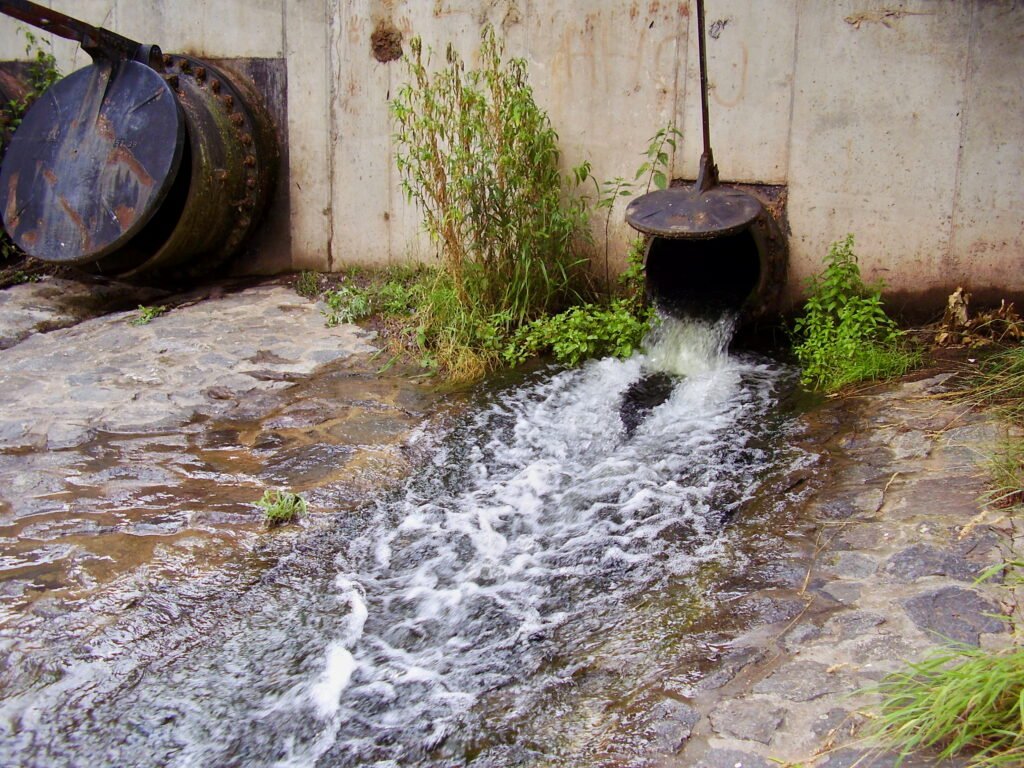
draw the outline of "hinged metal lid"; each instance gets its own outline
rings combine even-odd
[[[705,239],[733,234],[746,228],[761,214],[763,207],[756,198],[738,190],[726,187],[715,187],[702,192],[694,187],[677,187],[652,192],[631,201],[626,210],[626,220],[632,227],[645,234],[672,239]]]
[[[737,189],[719,186],[718,170],[713,158],[710,139],[703,0],[697,0],[697,10],[703,141],[703,153],[700,159],[698,179],[691,187],[675,187],[648,193],[632,201],[626,209],[625,218],[628,224],[642,233],[670,239],[706,239],[733,234],[745,229],[762,213],[763,207],[756,198]]]
[[[0,174],[0,209],[6,229],[16,244],[29,254],[48,261],[74,264],[92,261],[122,247],[143,228],[161,204],[179,172],[185,137],[184,118],[170,87],[159,73],[138,61],[124,60],[116,62],[101,61],[77,71],[52,86],[29,110],[10,143]]]

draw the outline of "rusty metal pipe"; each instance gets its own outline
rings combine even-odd
[[[671,312],[738,310],[746,320],[773,309],[785,279],[786,243],[775,221],[759,199],[735,187],[719,185],[718,170],[713,158],[710,135],[704,1],[697,0],[698,39],[703,147],[697,179],[691,187],[673,187],[648,193],[631,201],[626,210],[626,222],[641,233],[651,236],[645,255],[646,279],[649,296]]]
[[[277,135],[259,97],[241,77],[189,56],[161,54],[158,46],[147,46],[24,0],[0,0],[0,12],[81,43],[93,57],[93,63],[60,80],[27,111],[0,169],[0,215],[11,238],[26,253],[49,262],[73,265],[106,275],[138,280],[187,281],[231,259],[257,225],[275,187],[279,152]]]

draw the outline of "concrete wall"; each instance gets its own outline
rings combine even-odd
[[[723,180],[788,185],[791,258],[790,297],[819,265],[829,243],[853,231],[867,277],[884,277],[896,297],[922,294],[941,307],[942,296],[960,283],[986,296],[1024,296],[1024,4],[1016,0],[707,0],[712,142]],[[60,10],[167,49],[212,57],[282,57],[287,64],[290,252],[261,253],[258,269],[335,269],[346,264],[385,264],[431,255],[416,212],[402,197],[394,165],[388,98],[406,78],[403,62],[380,63],[371,53],[370,37],[378,24],[391,23],[407,41],[415,33],[440,52],[450,40],[472,62],[482,23],[491,22],[504,34],[509,54],[526,57],[538,100],[548,111],[561,137],[567,165],[589,158],[598,177],[631,176],[651,135],[670,120],[682,125],[686,138],[673,162],[676,177],[694,178],[701,145],[695,4],[681,0],[222,0],[188,3],[171,0],[54,0]],[[0,58],[14,58],[24,46],[13,34],[18,23],[0,16]],[[54,45],[65,68],[88,63],[71,43]],[[616,251],[621,255],[631,234],[617,209],[613,216]]]

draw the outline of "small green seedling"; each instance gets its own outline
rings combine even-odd
[[[168,308],[164,306],[150,306],[138,305],[139,314],[129,320],[130,324],[138,326],[149,324],[154,319],[166,313]]]
[[[257,504],[263,511],[266,527],[271,528],[290,523],[298,517],[305,515],[308,509],[306,500],[295,493],[274,489],[267,489]]]

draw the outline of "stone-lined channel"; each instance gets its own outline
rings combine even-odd
[[[37,648],[35,679],[3,703],[7,730],[0,758],[25,765],[414,765],[605,764],[651,751],[652,739],[671,753],[686,734],[688,710],[665,696],[666,687],[682,690],[712,670],[723,645],[722,628],[707,625],[720,601],[730,600],[730,622],[739,624],[779,607],[741,598],[757,589],[760,569],[785,542],[787,498],[775,482],[814,458],[789,444],[788,417],[776,404],[793,386],[793,373],[763,357],[727,354],[728,328],[667,322],[647,354],[624,361],[602,360],[572,371],[544,370],[517,382],[481,389],[455,421],[424,430],[410,444],[417,470],[404,486],[334,515],[322,529],[297,538],[293,550],[260,576],[258,567],[243,587],[203,596],[183,585],[169,587],[162,605],[138,611],[129,629],[101,635],[72,663]]]

